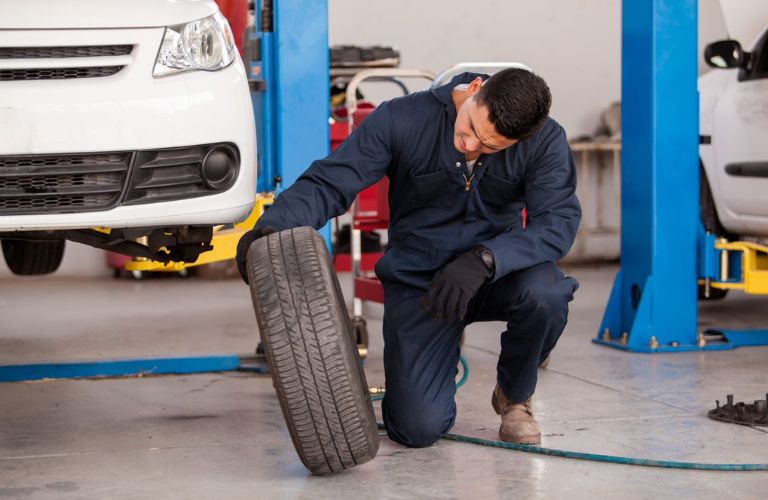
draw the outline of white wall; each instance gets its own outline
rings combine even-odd
[[[425,68],[436,72],[462,61],[518,61],[526,63],[549,82],[554,96],[553,115],[566,129],[571,137],[593,132],[599,112],[621,96],[621,0],[478,0],[472,3],[440,0],[329,0],[330,44],[393,45],[400,49],[403,67]],[[768,23],[768,0],[699,0],[699,55],[708,43],[729,37],[739,40],[747,49]],[[700,54],[700,73],[709,70]]]
[[[745,50],[749,50],[752,44],[768,25],[768,0],[699,0],[699,70],[701,74],[711,69],[705,64],[702,56],[704,49],[708,43],[729,38],[737,40],[741,43]]]
[[[699,73],[700,75],[712,69],[704,63],[703,53],[706,45],[715,41],[722,40],[728,38],[728,30],[722,13],[721,0],[699,0],[699,28],[698,32],[699,42]]]
[[[398,47],[401,53],[401,67],[423,68],[438,72],[458,62],[475,61],[519,61],[528,64],[549,83],[554,97],[552,114],[566,129],[570,136],[593,133],[600,112],[612,102],[620,99],[621,57],[621,2],[617,0],[478,0],[473,2],[436,0],[329,0],[330,44],[389,45]]]
[[[752,43],[765,28],[768,23],[768,1],[764,0],[721,0],[722,10],[729,36],[734,39],[739,40],[745,49],[749,49]]]

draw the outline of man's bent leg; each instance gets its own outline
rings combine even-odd
[[[382,411],[389,438],[409,447],[424,447],[432,444],[449,431],[456,417],[455,392],[455,381],[459,356],[460,338],[463,326],[460,322],[434,320],[423,311],[420,304],[425,292],[417,288],[388,284],[385,288],[384,339],[384,360],[386,380],[386,391],[382,406]]]
[[[471,305],[470,321],[507,321],[507,330],[501,334],[501,352],[497,367],[497,378],[499,385],[510,402],[523,403],[533,395],[537,382],[538,366],[551,352],[565,327],[568,313],[568,304],[573,298],[573,294],[579,285],[575,279],[565,276],[555,264],[547,262],[512,273],[482,288]]]

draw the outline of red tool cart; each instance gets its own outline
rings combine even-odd
[[[367,231],[373,231],[387,229],[389,224],[389,214],[388,197],[389,179],[385,178],[361,192],[352,207],[351,253],[351,265],[353,276],[353,306],[352,323],[357,333],[358,344],[362,355],[367,353],[368,337],[367,328],[362,309],[364,300],[383,303],[384,298],[382,285],[373,273],[373,266],[382,254],[362,254],[362,234]],[[349,134],[373,111],[373,107],[358,102],[358,87],[364,80],[387,81],[395,83],[407,94],[409,89],[402,83],[402,78],[424,78],[432,82],[436,75],[425,70],[393,68],[377,68],[358,71],[346,85],[347,130]]]

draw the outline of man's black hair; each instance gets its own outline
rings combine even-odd
[[[477,102],[487,107],[489,114],[489,119],[494,125],[498,133],[509,139],[524,140],[535,134],[544,123],[548,115],[552,100],[550,91],[546,83],[542,78],[530,71],[519,68],[507,68],[495,74],[487,80],[476,95]]]

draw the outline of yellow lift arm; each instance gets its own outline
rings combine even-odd
[[[128,271],[177,272],[185,268],[234,259],[236,255],[237,243],[243,234],[254,227],[266,208],[274,202],[274,193],[260,193],[257,198],[254,208],[248,218],[232,227],[224,226],[215,227],[211,244],[213,249],[200,255],[194,263],[173,262],[169,263],[164,263],[137,257],[126,263],[125,268]]]
[[[730,242],[723,239],[716,242],[715,248],[720,251],[720,264],[719,279],[712,281],[710,285],[712,288],[725,289],[740,289],[749,294],[762,295],[768,295],[768,246],[744,241]],[[734,252],[741,253],[741,274],[740,279],[733,279],[731,265]],[[703,284],[704,280],[699,281]]]

